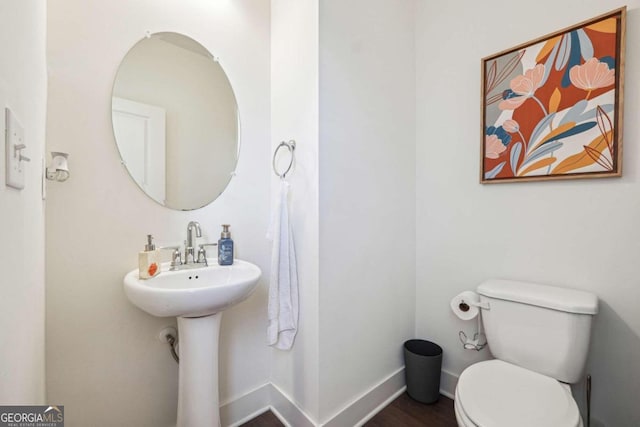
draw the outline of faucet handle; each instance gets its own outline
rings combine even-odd
[[[158,250],[171,250],[172,252],[172,258],[170,266],[172,269],[180,265],[182,265],[182,258],[180,250],[180,246],[165,246],[163,247],[158,247]]]
[[[217,243],[206,243],[204,244],[199,244],[198,256],[197,261],[199,263],[204,263],[206,267],[208,264],[206,256],[206,252],[205,247],[208,246],[217,246]]]

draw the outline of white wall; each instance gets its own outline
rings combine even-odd
[[[417,332],[420,337],[434,340],[444,347],[444,370],[457,376],[468,364],[489,356],[486,350],[480,353],[462,350],[457,335],[459,329],[472,330],[473,325],[458,321],[449,310],[449,299],[460,291],[475,288],[482,280],[493,277],[515,278],[594,291],[601,299],[601,309],[596,321],[588,370],[593,376],[593,417],[609,427],[640,425],[640,409],[637,404],[640,385],[640,319],[637,303],[640,299],[640,227],[635,226],[640,215],[639,126],[636,117],[639,107],[637,75],[640,71],[640,56],[635,48],[640,41],[640,1],[628,0],[624,146],[624,175],[621,179],[585,180],[487,185],[478,184],[480,58],[619,7],[624,3],[598,0],[540,1],[533,6],[498,0],[481,2],[420,2],[416,15],[417,135],[416,167],[417,177]],[[582,405],[584,400],[581,387],[576,387],[576,398]]]
[[[48,61],[50,77],[47,129],[47,147],[70,152],[71,179],[63,184],[48,184],[47,215],[47,384],[49,401],[64,403],[69,426],[106,425],[167,426],[175,424],[177,397],[177,367],[164,344],[155,339],[160,329],[176,320],[153,318],[129,303],[122,289],[122,275],[135,267],[147,232],[156,235],[158,245],[182,243],[189,220],[199,220],[203,229],[203,241],[217,241],[222,223],[230,223],[238,257],[257,263],[268,278],[269,249],[265,236],[269,215],[269,54],[269,2],[251,0],[206,2],[191,0],[180,2],[55,0],[48,2]],[[220,59],[236,92],[242,124],[242,147],[236,176],[222,196],[207,208],[189,212],[172,211],[156,204],[139,190],[121,165],[111,129],[111,89],[117,67],[129,48],[147,32],[178,31],[195,38]],[[266,316],[266,292],[264,280],[251,298],[223,314],[220,348],[220,389],[222,402],[234,399],[269,381],[269,349],[265,346]]]
[[[320,357],[320,421],[329,420],[340,410],[402,367],[402,343],[413,336],[415,308],[415,117],[414,1],[398,3],[382,0],[357,0],[353,1],[325,0],[320,2]]]
[[[0,334],[0,404],[43,404],[45,399],[44,297],[44,206],[41,196],[42,159],[44,154],[47,79],[45,57],[46,23],[46,3],[38,0],[13,1],[0,0],[0,76],[0,124],[2,132],[0,155],[0,233],[2,240],[0,247]],[[10,107],[24,127],[26,148],[23,154],[31,158],[31,163],[25,164],[25,189],[21,190],[5,187],[5,150],[4,137],[5,107]]]
[[[401,347],[404,340],[413,336],[415,303],[415,171],[413,165],[415,146],[415,89],[413,1],[401,8],[384,1],[353,2],[272,0],[272,150],[280,140],[296,139],[296,166],[290,174],[292,219],[299,264],[300,286],[300,329],[292,352],[274,351],[271,381],[309,417],[292,425],[338,425],[361,416],[362,406],[343,411],[402,367]]]
[[[271,381],[312,419],[317,422],[319,414],[319,259],[318,143],[318,109],[318,0],[271,0],[271,7],[271,97],[271,139],[273,152],[280,141],[293,139],[297,142],[294,167],[287,178],[290,183],[290,214],[294,235],[298,265],[300,314],[299,319],[299,329],[293,349],[289,352],[273,350]],[[278,158],[281,172],[288,165],[289,157],[286,149],[281,149]],[[272,172],[272,191],[275,198],[279,188],[278,180]],[[286,414],[286,408],[276,407],[281,413]]]

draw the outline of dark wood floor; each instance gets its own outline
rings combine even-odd
[[[436,427],[457,427],[453,402],[454,401],[442,395],[437,403],[427,405],[414,400],[404,393],[386,407],[365,424],[365,427],[419,427],[423,426]]]
[[[268,411],[240,426],[241,427],[282,427],[284,426],[280,421],[271,411]]]
[[[447,397],[441,396],[437,403],[428,405],[418,402],[412,399],[404,392],[403,394],[377,414],[363,426],[368,427],[457,427],[454,410],[453,401]],[[283,425],[271,411],[269,411],[242,425],[241,427],[282,427]]]

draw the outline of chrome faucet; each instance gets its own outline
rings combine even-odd
[[[202,237],[200,225],[197,221],[192,221],[188,223],[187,230],[187,239],[185,243],[185,264],[191,264],[196,263],[195,252],[195,239],[193,233],[195,230],[195,237]]]

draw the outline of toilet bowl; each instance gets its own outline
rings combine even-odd
[[[569,385],[581,381],[588,351],[592,321],[598,310],[597,296],[587,292],[563,288],[516,281],[494,279],[482,283],[477,289],[480,299],[481,317],[484,325],[489,350],[496,359],[476,363],[465,369],[460,376],[456,387],[454,408],[459,427],[582,427],[583,423]]]
[[[569,385],[546,376],[500,360],[491,360],[474,364],[465,370],[460,377],[455,393],[454,407],[459,427],[582,427],[583,425],[577,405],[571,394]]]

